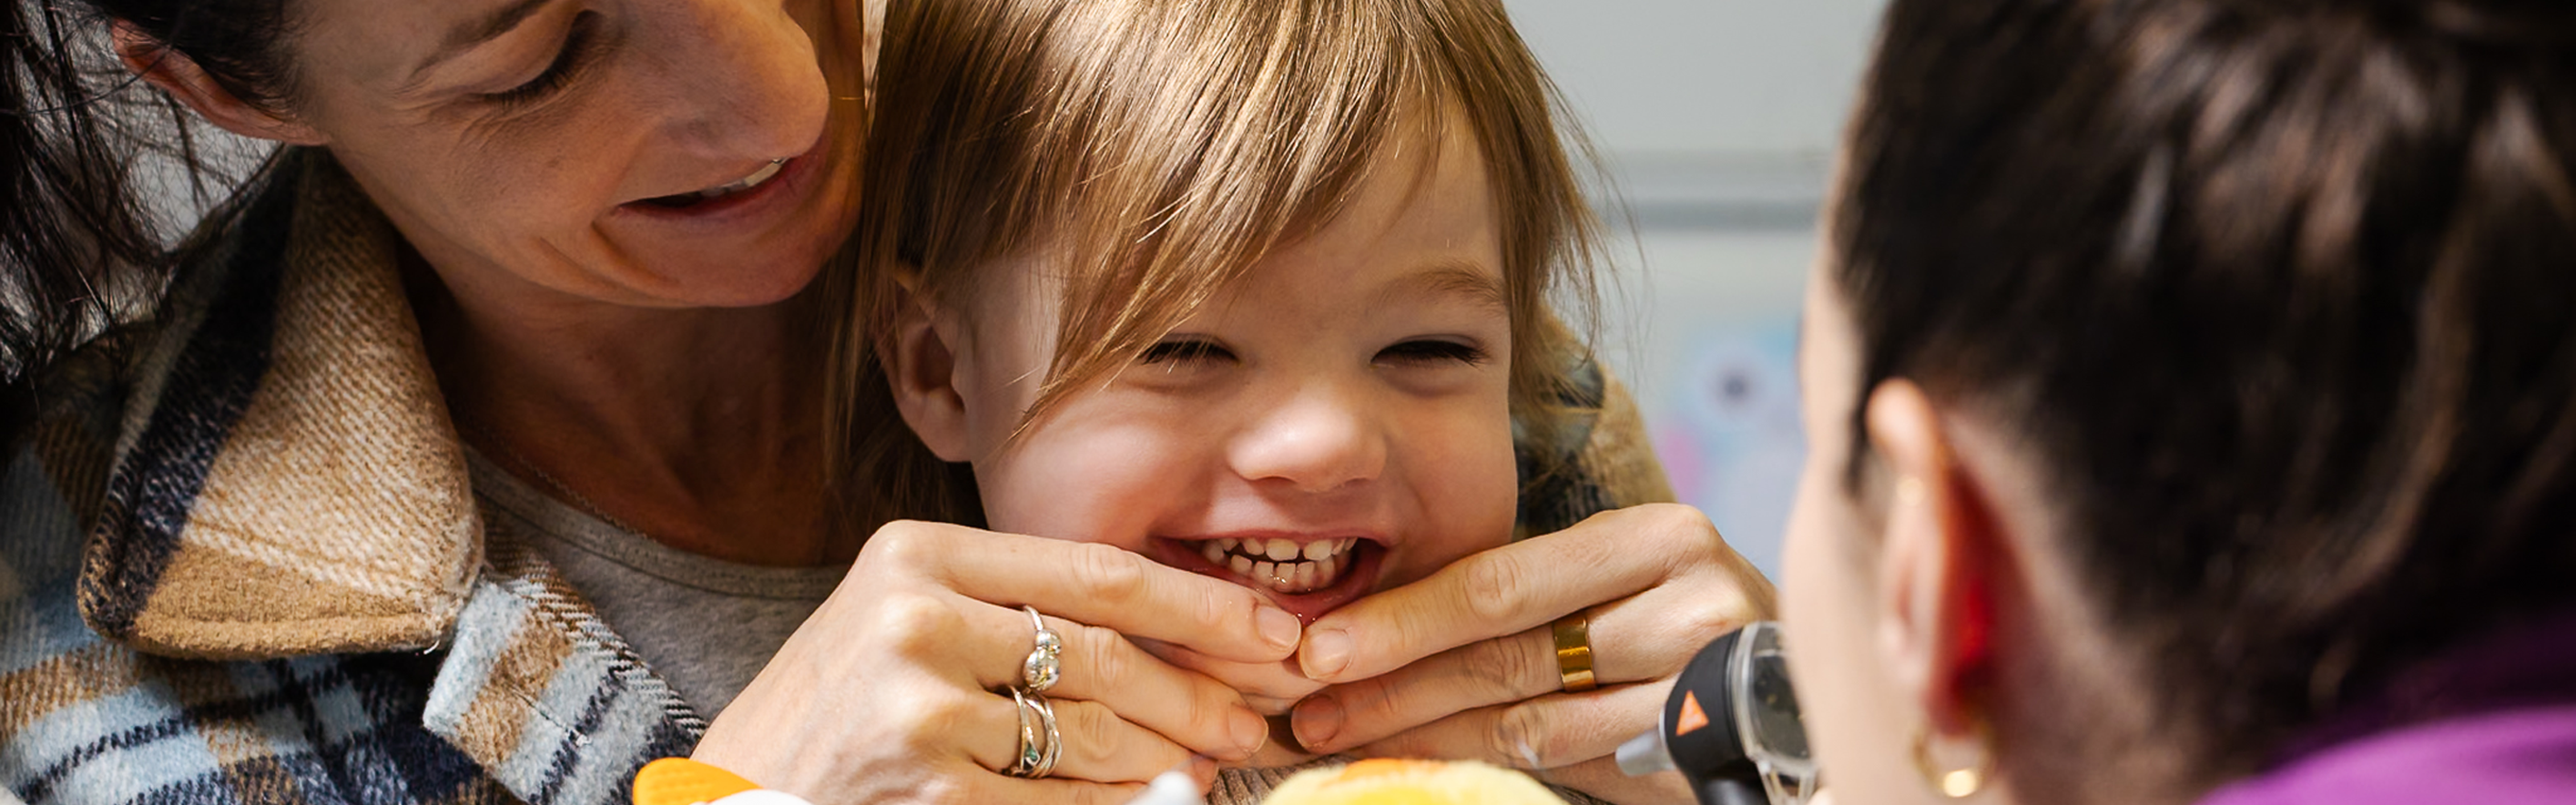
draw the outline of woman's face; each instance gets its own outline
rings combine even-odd
[[[1853,437],[1851,416],[1860,394],[1857,335],[1829,270],[1811,272],[1802,322],[1799,361],[1802,417],[1809,448],[1789,521],[1781,593],[1784,639],[1798,696],[1826,783],[1838,802],[1891,803],[1917,801],[1928,791],[1909,767],[1903,737],[1922,723],[1889,674],[1880,645],[1888,636],[1872,616],[1877,610],[1868,557],[1875,549],[1872,521],[1844,482],[1844,468]]]
[[[1012,442],[1051,357],[1056,298],[1038,265],[992,265],[969,304],[955,380],[965,399],[966,441],[991,526],[999,530],[1114,544],[1170,565],[1245,584],[1309,620],[1369,592],[1420,578],[1459,558],[1510,540],[1517,490],[1508,398],[1512,333],[1504,301],[1497,210],[1475,146],[1453,138],[1434,165],[1396,158],[1366,179],[1352,204],[1318,234],[1271,253],[1168,335],[1137,364],[1075,395]]]
[[[331,150],[451,286],[646,307],[746,306],[778,301],[802,289],[847,232],[855,133],[845,128],[834,97],[858,95],[858,88],[826,82],[826,73],[856,76],[855,10],[838,17],[820,0],[292,0],[302,24],[290,41],[298,75],[287,113]]]

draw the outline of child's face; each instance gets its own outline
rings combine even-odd
[[[1362,595],[1417,579],[1461,557],[1509,541],[1516,507],[1516,480],[1508,402],[1510,341],[1497,217],[1477,148],[1452,138],[1427,170],[1420,156],[1387,159],[1333,224],[1259,262],[1131,366],[1073,395],[1014,444],[1008,439],[1033,401],[1052,353],[1057,297],[1042,259],[989,266],[962,317],[937,315],[956,356],[951,375],[962,408],[960,446],[973,463],[989,525],[996,530],[1115,544],[1163,563],[1243,583],[1309,620]]]

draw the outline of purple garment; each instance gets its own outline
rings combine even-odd
[[[2377,701],[2329,727],[2284,765],[2216,791],[2200,805],[2382,805],[2430,803],[2473,805],[2576,804],[2576,616],[2563,616],[2477,642],[2400,676]]]

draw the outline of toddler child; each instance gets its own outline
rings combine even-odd
[[[834,280],[853,313],[846,337],[842,421],[906,420],[913,436],[841,445],[860,519],[925,518],[1118,546],[1169,565],[1240,582],[1306,619],[1512,539],[1523,484],[1557,474],[1568,450],[1514,448],[1568,442],[1565,401],[1603,393],[1549,299],[1589,300],[1592,220],[1551,112],[1552,91],[1496,0],[898,0],[889,7],[853,270]],[[1230,779],[1218,791],[1257,792],[1260,780]]]

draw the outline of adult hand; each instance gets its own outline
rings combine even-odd
[[[871,538],[841,585],[712,725],[693,755],[770,788],[797,794],[821,805],[852,802],[1123,803],[1159,772],[1189,764],[1205,782],[1214,776],[1212,759],[1246,759],[1266,741],[1266,725],[1230,686],[1154,659],[1121,634],[1132,634],[1237,663],[1277,663],[1295,650],[1300,634],[1298,619],[1240,586],[1163,566],[1113,547],[988,532],[959,526],[907,522],[888,525]],[[1019,747],[1019,708],[1003,688],[1018,686],[1035,631],[1021,604],[1036,607],[1063,640],[1060,680],[1049,692],[1065,747],[1051,779],[1027,780],[1004,776]]]
[[[1686,506],[1657,504],[1601,513],[1569,529],[1472,555],[1420,581],[1355,602],[1309,625],[1298,660],[1307,676],[1332,685],[1297,705],[1291,720],[1299,740],[1309,751],[1461,759],[1547,770],[1545,779],[1618,802],[1692,802],[1692,796],[1677,773],[1630,779],[1617,770],[1613,753],[1621,742],[1655,726],[1674,676],[1711,639],[1774,611],[1773,587],[1723,540],[1705,516]],[[1551,624],[1576,611],[1588,614],[1596,691],[1565,693]]]

